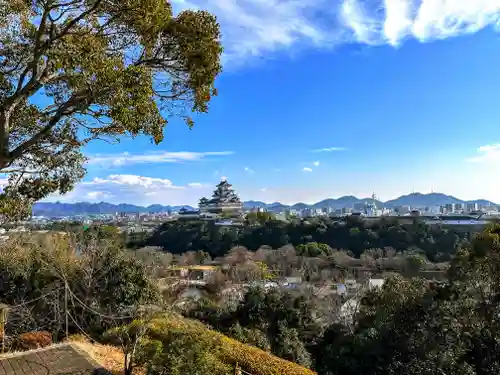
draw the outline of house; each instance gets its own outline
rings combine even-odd
[[[204,265],[194,265],[192,266],[170,266],[167,270],[168,277],[187,278],[193,280],[208,280],[213,273],[220,268],[216,266]]]
[[[61,375],[73,374],[86,375],[112,375],[84,351],[76,345],[72,343],[56,344],[49,347],[23,352],[9,353],[0,356],[0,375],[36,375],[40,374]]]
[[[385,279],[383,278],[370,278],[368,281],[368,288],[371,289],[378,288],[382,287],[385,281]]]

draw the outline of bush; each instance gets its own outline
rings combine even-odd
[[[195,335],[203,336],[205,340],[210,340],[217,343],[219,347],[218,352],[224,362],[233,366],[237,364],[245,371],[255,375],[313,375],[316,373],[311,370],[294,363],[282,359],[255,347],[244,344],[208,328],[201,323],[177,316],[171,315],[154,320],[151,325],[151,331],[159,333],[170,331],[180,331],[189,336]]]
[[[29,350],[41,348],[52,345],[52,337],[50,333],[46,331],[36,331],[34,332],[30,332],[24,333],[18,336],[14,341],[14,345],[16,350]]]
[[[131,259],[125,251],[117,245],[110,242],[94,243],[79,242],[79,237],[72,238],[68,234],[67,238],[48,236],[32,239],[11,239],[0,244],[0,294],[3,304],[20,307],[11,312],[13,318],[7,320],[5,330],[8,335],[15,337],[26,332],[46,330],[52,333],[55,338],[62,338],[65,334],[63,325],[57,320],[47,319],[47,316],[52,316],[55,308],[61,309],[64,304],[64,276],[70,289],[82,303],[78,302],[70,313],[78,318],[76,324],[70,323],[68,329],[69,333],[81,332],[79,326],[91,335],[100,334],[112,323],[82,306],[91,306],[95,310],[103,313],[112,311],[114,315],[129,315],[121,311],[143,305],[153,304],[158,298],[157,286],[148,278],[142,263],[135,259]],[[22,302],[36,300],[28,305]],[[77,248],[82,253],[76,254]],[[41,298],[47,294],[49,298]]]
[[[172,329],[159,332],[152,332],[150,340],[143,343],[140,348],[143,349],[140,355],[144,359],[142,363],[148,374],[165,374],[164,370],[168,369],[168,375],[196,375],[200,374],[221,375],[231,375],[235,372],[229,364],[224,362],[223,357],[220,352],[221,348],[220,343],[213,339],[211,336],[205,335],[199,330],[187,331],[179,329]]]
[[[271,347],[268,339],[265,333],[257,329],[251,329],[243,327],[238,323],[237,323],[230,327],[229,331],[227,334],[238,341],[246,344],[251,345],[266,351],[271,351]]]
[[[89,340],[86,335],[80,334],[73,334],[69,336],[67,341],[72,342],[88,342]]]

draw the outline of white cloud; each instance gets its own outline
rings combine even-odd
[[[254,173],[256,172],[252,169],[248,167],[245,167],[244,170],[248,173]]]
[[[113,196],[111,193],[104,191],[89,191],[86,195],[86,199],[84,200],[95,201],[102,201],[104,200],[113,198]]]
[[[211,195],[212,191],[212,186],[208,184],[197,182],[193,182],[183,185],[176,185],[171,180],[167,179],[126,174],[115,174],[102,178],[96,178],[92,180],[79,183],[74,190],[63,196],[51,196],[47,201],[60,201],[73,202],[88,201],[92,202],[105,201],[112,203],[130,203],[142,205],[159,204],[167,204],[176,205],[187,204],[196,205],[199,199],[203,196]]]
[[[214,156],[225,156],[232,155],[233,151],[201,152],[194,152],[183,151],[179,152],[147,152],[139,154],[131,154],[127,152],[118,154],[94,155],[89,156],[88,164],[95,164],[107,166],[118,166],[134,164],[149,163],[172,163],[190,161],[198,161],[207,157]]]
[[[339,151],[343,151],[346,149],[342,147],[328,147],[330,148],[325,148],[315,149],[311,151],[314,152],[330,152]]]
[[[203,188],[207,186],[208,185],[197,182],[194,182],[192,183],[188,183],[187,186],[191,188]]]
[[[304,172],[312,172],[312,169],[308,167],[305,167],[301,170]]]
[[[260,192],[264,193],[267,192],[267,188],[262,188],[261,187]]]
[[[489,145],[482,146],[477,149],[477,155],[469,158],[468,157],[467,161],[475,163],[492,164],[492,163],[500,166],[500,144],[493,144]]]
[[[221,181],[227,181],[227,177],[226,176],[222,176],[221,179]]]
[[[186,187],[180,186],[175,186],[171,181],[167,179],[147,177],[135,175],[125,174],[113,174],[115,175],[110,175],[105,179],[100,178],[96,178],[89,182],[83,182],[83,184],[92,185],[102,185],[115,184],[119,185],[140,186],[148,189],[151,188],[157,188],[182,189]]]
[[[325,0],[190,0],[176,0],[173,5],[176,11],[188,8],[206,9],[216,15],[221,25],[226,61],[240,61],[250,57],[263,56],[272,51],[308,46],[331,47],[339,44],[355,42],[370,45],[387,45],[398,46],[406,39],[412,38],[424,42],[472,33],[491,25],[497,28],[500,18],[500,0],[340,0],[332,2]]]
[[[313,164],[316,168],[317,167],[320,165],[320,161],[314,161]]]

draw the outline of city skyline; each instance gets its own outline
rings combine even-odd
[[[382,199],[374,193],[369,196],[356,196],[352,195],[334,196],[328,196],[316,201],[311,201],[307,202],[303,201],[288,202],[280,201],[262,201],[250,198],[242,198],[236,190],[235,193],[242,203],[263,203],[269,206],[276,204],[281,204],[287,206],[291,206],[303,204],[310,206],[329,200],[340,200],[344,198],[354,198],[360,201],[369,201],[374,199],[385,204],[385,203],[398,200],[402,198],[421,196],[426,197],[437,196],[441,196],[462,202],[463,203],[483,201],[489,202],[495,205],[500,205],[499,203],[490,201],[482,198],[470,199],[462,199],[459,197],[444,193],[433,191],[429,193],[412,192],[398,196],[391,197],[390,199]],[[118,205],[122,204],[129,205],[135,205],[141,207],[145,207],[158,205],[165,206],[174,206],[178,207],[185,206],[197,207],[199,204],[201,199],[209,199],[212,197],[214,188],[204,196],[200,196],[196,202],[190,203],[171,204],[167,202],[165,203],[135,204],[131,202],[123,201],[118,201],[114,202],[110,201],[85,201],[76,199],[72,201],[53,199],[40,201],[46,203],[61,203],[76,204],[80,203],[89,204],[101,204],[99,203]],[[443,204],[433,205],[429,203],[428,207],[444,205]]]
[[[209,3],[177,0],[173,2],[174,10],[201,7],[213,12],[221,23],[224,48],[224,71],[216,83],[219,93],[213,100],[208,114],[196,116],[196,125],[191,131],[179,119],[169,118],[163,144],[154,147],[147,138],[125,139],[115,145],[99,142],[92,143],[83,150],[89,158],[86,178],[64,197],[50,197],[50,201],[103,201],[139,204],[193,204],[202,196],[210,194],[213,185],[226,175],[242,198],[270,202],[314,202],[333,196],[370,196],[374,190],[383,201],[413,191],[441,191],[465,200],[482,199],[500,202],[500,108],[497,100],[500,75],[495,63],[500,56],[500,45],[496,31],[500,14],[500,3],[493,1],[470,2],[448,1],[369,1],[342,0],[337,7],[321,1],[308,2],[247,0],[242,2],[216,0]]]

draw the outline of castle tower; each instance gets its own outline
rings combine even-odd
[[[227,180],[223,179],[216,187],[214,191],[211,199],[201,198],[199,202],[199,206],[200,212],[215,214],[218,214],[229,217],[240,217],[242,212],[242,203],[232,188],[232,186]]]

